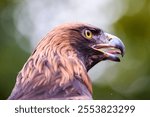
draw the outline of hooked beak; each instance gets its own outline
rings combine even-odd
[[[102,53],[103,53],[103,60],[110,60],[118,62],[120,62],[119,56],[117,55],[121,55],[123,57],[125,53],[125,47],[122,41],[117,37],[113,35],[106,33],[104,33],[105,37],[108,41],[105,42],[107,43],[97,44],[92,47],[92,48]]]

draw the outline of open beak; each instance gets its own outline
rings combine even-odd
[[[101,52],[102,54],[103,52],[103,59],[106,60],[110,60],[114,61],[119,62],[120,60],[118,55],[121,55],[123,58],[123,56],[125,53],[125,47],[122,41],[117,37],[113,35],[107,33],[103,34],[105,35],[106,40],[109,40],[105,42],[107,43],[97,44],[92,47],[92,48],[96,50]]]

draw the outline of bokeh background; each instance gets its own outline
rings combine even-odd
[[[126,47],[126,55],[122,58],[120,63],[115,63],[108,61],[102,62],[100,63],[90,70],[89,74],[93,82],[94,99],[150,99],[150,63],[149,65],[150,57],[150,0],[81,0],[23,0],[0,0],[0,99],[7,99],[15,83],[16,77],[18,73],[29,56],[33,49],[41,38],[50,30],[54,27],[60,24],[67,22],[83,22],[91,24],[101,28],[105,31],[116,35],[121,38],[124,43]]]

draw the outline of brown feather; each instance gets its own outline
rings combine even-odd
[[[67,24],[56,28],[45,36],[40,42],[33,53],[32,54],[27,61],[17,77],[17,79],[16,84],[12,93],[9,99],[81,99],[92,99],[92,87],[91,82],[88,75],[87,76],[87,71],[83,62],[78,58],[78,54],[76,50],[71,44],[72,43],[76,43],[77,39],[81,36],[76,32],[72,32],[68,29],[77,29],[75,28],[81,26],[81,24],[71,25]],[[72,98],[75,97],[77,98]]]
[[[125,47],[122,41],[116,37],[104,32],[100,29],[86,24],[79,24],[75,23],[73,24],[65,24],[57,27],[53,30],[48,33],[39,43],[19,73],[17,77],[16,83],[14,88],[9,98],[7,99],[92,99],[92,85],[89,77],[87,71],[100,61],[105,60],[120,61],[118,54],[123,56],[125,51]],[[113,48],[113,52],[108,51]],[[100,49],[106,49],[105,50]]]

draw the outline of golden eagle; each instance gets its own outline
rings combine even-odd
[[[74,99],[72,100],[79,99],[92,99],[92,84],[89,77],[87,73],[94,65],[101,61],[106,60],[110,60],[120,62],[118,55],[124,55],[125,49],[124,45],[120,39],[115,36],[111,35],[96,27],[88,24],[78,23],[70,23],[64,24],[59,26],[55,28],[46,35],[39,43],[17,76],[16,83],[12,92],[8,99],[17,99],[22,100],[31,99],[35,100],[46,99]]]

